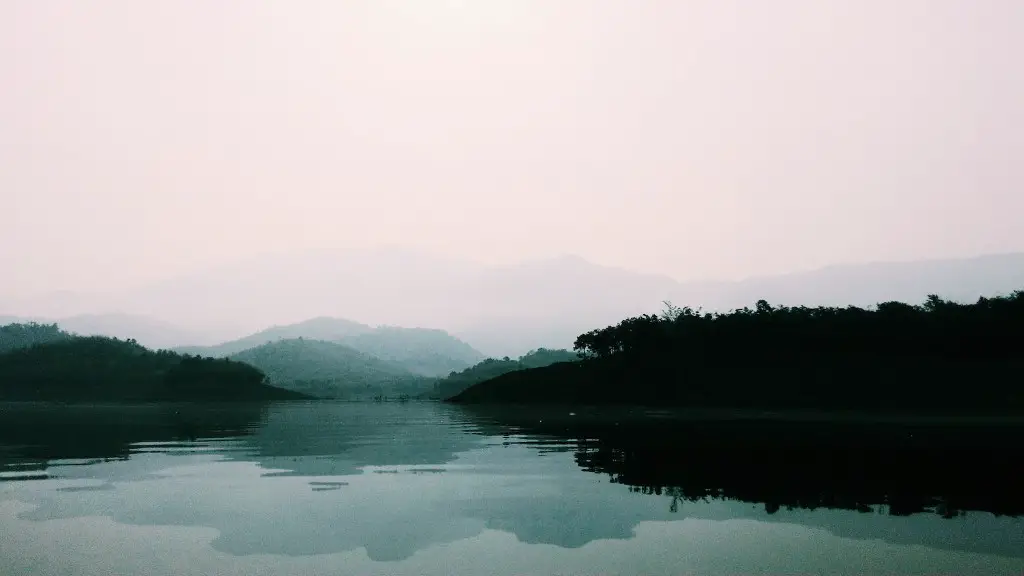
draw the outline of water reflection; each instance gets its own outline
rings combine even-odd
[[[330,476],[360,474],[366,466],[427,466],[452,462],[457,455],[479,444],[479,438],[467,433],[468,423],[460,420],[446,407],[438,404],[364,403],[324,402],[279,404],[268,410],[260,426],[247,439],[252,449],[252,453],[236,456],[245,460],[254,459],[272,475],[307,476]]]
[[[158,446],[164,453],[178,447],[191,453],[203,448],[197,439],[226,439],[250,434],[261,426],[268,408],[265,404],[200,405],[178,404],[150,405],[58,405],[42,403],[0,403],[0,479],[12,479],[29,474],[38,479],[49,477],[46,472],[52,462],[59,462],[63,468],[70,466],[90,466],[107,460],[126,460],[134,453],[146,452],[149,446]],[[216,449],[223,450],[229,446],[222,443]]]
[[[1024,528],[1018,518],[1022,498],[1010,488],[1021,475],[1017,459],[1005,457],[1020,433],[1004,428],[994,441],[990,431],[958,429],[953,446],[941,453],[931,448],[941,430],[863,428],[860,435],[844,429],[679,422],[670,418],[638,418],[638,414],[465,409],[435,404],[294,403],[244,406],[91,407],[1,406],[0,459],[0,500],[28,503],[17,515],[20,522],[107,517],[123,525],[208,527],[216,530],[208,544],[219,553],[240,556],[267,554],[294,556],[362,553],[376,562],[405,562],[425,550],[488,538],[495,531],[514,535],[516,543],[578,549],[614,540],[634,540],[650,532],[650,521],[693,527],[693,522],[755,521],[759,531],[798,525],[844,538],[1024,559]]]
[[[661,413],[653,417],[645,411],[596,409],[571,413],[562,408],[539,409],[468,407],[464,410],[490,434],[523,435],[573,447],[574,460],[582,470],[599,474],[637,494],[660,496],[674,515],[707,518],[713,502],[750,504],[743,511],[733,508],[729,516],[822,527],[840,536],[1024,557],[1024,493],[1019,489],[1024,463],[1017,456],[1024,437],[1024,423],[934,422],[792,421]]]

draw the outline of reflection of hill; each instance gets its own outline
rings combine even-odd
[[[129,524],[211,526],[220,532],[213,547],[229,554],[322,554],[365,548],[370,558],[380,561],[401,560],[428,546],[475,536],[484,528],[482,520],[461,515],[452,505],[452,491],[475,494],[501,490],[487,475],[453,475],[440,482],[438,476],[457,455],[480,445],[481,437],[465,432],[446,406],[422,403],[392,404],[315,402],[272,405],[258,418],[258,430],[238,422],[247,434],[237,442],[212,442],[192,452],[190,446],[174,447],[154,447],[155,454],[132,453],[130,461],[114,463],[93,461],[71,472],[67,462],[54,473],[107,481],[85,499],[80,492],[24,490],[29,500],[41,499],[40,507],[22,516],[34,520],[104,515]],[[127,456],[127,438],[137,441],[174,437],[169,433],[148,433],[145,414],[127,415],[117,407],[80,414],[87,422],[79,431],[107,438],[111,447],[81,451],[60,442],[50,442],[47,455],[55,458]],[[119,419],[136,430],[119,443],[117,435],[105,434],[101,422]],[[27,437],[13,435],[5,428],[0,445],[23,441]],[[60,430],[60,417],[51,417],[48,424],[52,430]],[[46,433],[33,427],[28,436]]]
[[[254,451],[245,458],[255,458],[263,468],[283,471],[274,474],[315,476],[359,474],[364,466],[423,466],[440,465],[453,461],[458,453],[473,448],[480,438],[466,433],[452,422],[450,411],[443,406],[420,403],[401,404],[393,403],[378,404],[318,402],[280,404],[270,407],[263,425],[248,439]]]
[[[249,434],[258,426],[265,413],[265,405],[244,403],[218,404],[80,405],[58,406],[50,404],[19,404],[6,406],[0,419],[0,470],[43,471],[52,460],[93,459],[125,459],[129,457],[132,445],[141,442],[162,442],[242,436]]]
[[[472,537],[486,527],[511,532],[522,542],[577,548],[598,539],[631,539],[640,522],[689,518],[719,520],[739,518],[814,526],[840,536],[1018,557],[1024,552],[1024,522],[980,513],[946,520],[935,514],[862,514],[848,510],[848,502],[873,501],[899,487],[905,503],[982,486],[1007,514],[1013,501],[1000,501],[1020,472],[1012,461],[1001,466],[965,452],[992,438],[964,433],[962,445],[948,447],[952,457],[941,470],[918,437],[922,427],[898,429],[915,434],[900,441],[894,429],[872,436],[862,427],[859,435],[819,427],[783,428],[705,422],[688,428],[664,419],[638,423],[637,413],[581,412],[571,417],[557,411],[504,409],[492,412],[430,403],[387,404],[314,402],[266,405],[57,407],[41,405],[0,406],[0,469],[44,470],[46,460],[123,458],[132,453],[131,461],[50,468],[55,475],[105,481],[101,492],[80,493],[23,486],[12,491],[38,499],[41,507],[22,517],[37,520],[83,516],[109,516],[125,524],[210,526],[220,533],[212,546],[230,554],[320,554],[362,548],[375,560],[399,560],[432,545]],[[211,442],[200,446],[140,447],[137,443],[234,436],[239,440]],[[917,460],[901,466],[897,456],[917,453]],[[975,467],[951,478],[942,475],[961,466]],[[778,513],[765,512],[765,501],[779,504]],[[851,465],[840,462],[849,449],[856,455]],[[969,472],[976,474],[970,485],[956,482]],[[708,493],[708,502],[685,500]],[[929,468],[908,471],[912,464]]]

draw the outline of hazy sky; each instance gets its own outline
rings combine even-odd
[[[575,252],[595,262],[669,274],[681,279],[744,276],[844,262],[963,255],[1024,249],[1024,8],[1021,0],[704,0],[323,0],[0,0],[0,292],[112,288],[268,252],[395,243],[445,255],[499,263]]]

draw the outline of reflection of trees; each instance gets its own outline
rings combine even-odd
[[[586,471],[607,475],[612,482],[628,486],[631,492],[672,497],[672,512],[689,502],[728,500],[762,504],[768,514],[784,509],[834,509],[902,515],[929,512],[949,518],[971,510],[1011,516],[1024,515],[1024,493],[1017,487],[1024,474],[1024,463],[1016,456],[1024,436],[1024,426],[986,424],[939,425],[854,421],[810,422],[728,419],[729,415],[653,418],[625,409],[586,409],[571,417],[564,408],[465,407],[483,434],[520,434],[555,444],[558,439],[573,445],[576,463]]]
[[[1024,468],[1015,456],[1024,430],[914,428],[912,432],[895,427],[870,430],[816,426],[728,424],[706,425],[649,431],[659,435],[613,432],[596,441],[577,441],[576,461],[583,469],[608,475],[613,483],[627,484],[633,492],[671,496],[673,512],[681,503],[724,499],[763,504],[769,515],[781,509],[840,509],[867,512],[882,510],[894,516],[931,512],[950,518],[968,511],[985,511],[1000,515],[1024,515],[1024,498],[1017,485]]]

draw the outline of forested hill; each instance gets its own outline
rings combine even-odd
[[[306,396],[267,385],[265,375],[258,369],[238,362],[183,356],[167,351],[151,351],[133,342],[101,337],[72,337],[65,335],[52,341],[21,346],[0,354],[0,399],[67,402],[94,401],[132,402],[141,401],[233,401],[296,399]],[[37,333],[54,334],[51,330]]]
[[[774,307],[762,300],[753,307],[720,314],[670,306],[661,316],[647,315],[622,320],[619,324],[579,335],[574,348],[586,358],[578,363],[512,372],[473,386],[452,400],[457,402],[618,403],[770,409],[811,409],[930,413],[1003,412],[1024,413],[1024,386],[1019,379],[1024,367],[1024,291],[1004,297],[982,298],[972,304],[953,303],[932,295],[920,306],[888,301],[870,309],[854,307]]]
[[[372,356],[338,343],[299,338],[273,342],[232,355],[231,359],[252,365],[266,373],[271,383],[279,387],[305,393],[316,397],[342,399],[364,399],[382,396],[418,395],[431,389],[435,379],[414,374],[400,365]]]
[[[459,372],[453,372],[447,377],[437,382],[434,388],[433,396],[441,399],[453,397],[471,386],[511,372],[547,366],[561,362],[571,362],[580,359],[576,353],[566,350],[553,350],[541,348],[530,352],[516,359],[511,359],[507,357],[500,359],[489,358],[471,367]]]

